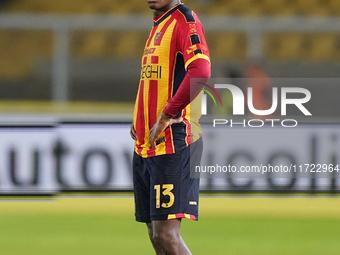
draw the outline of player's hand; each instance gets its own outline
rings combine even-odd
[[[134,125],[132,122],[130,129],[130,135],[132,139],[136,141],[138,139],[137,136],[136,131],[134,127]]]
[[[151,146],[151,148],[156,149],[156,141],[164,130],[169,126],[173,124],[182,122],[183,120],[183,118],[181,117],[177,119],[172,119],[171,116],[162,112],[159,118],[152,128],[151,129],[149,135],[149,139]]]

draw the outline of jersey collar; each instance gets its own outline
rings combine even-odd
[[[154,26],[157,26],[158,25],[163,21],[170,15],[178,9],[180,5],[183,5],[183,3],[180,3],[176,5],[169,9],[168,11],[161,15],[153,18],[154,20]]]

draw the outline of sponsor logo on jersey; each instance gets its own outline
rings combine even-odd
[[[156,145],[158,145],[164,142],[165,142],[165,137],[164,136],[156,140]]]
[[[153,54],[155,52],[155,48],[146,48],[144,51],[144,55]]]
[[[163,32],[158,32],[155,36],[154,40],[154,44],[156,44],[157,40],[158,40],[162,33]]]
[[[190,24],[189,23],[190,33],[197,33],[196,24]]]
[[[141,70],[141,78],[143,79],[147,78],[148,79],[153,79],[158,78],[156,79],[161,79],[162,75],[162,66],[158,65],[144,65]]]

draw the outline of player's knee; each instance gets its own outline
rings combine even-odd
[[[164,245],[168,246],[172,245],[176,246],[180,241],[180,235],[174,231],[163,231],[153,235],[153,240],[157,245],[161,247]]]

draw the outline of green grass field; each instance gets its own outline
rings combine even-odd
[[[183,220],[182,235],[193,253],[197,255],[223,254],[244,255],[279,255],[283,254],[292,255],[302,255],[339,254],[340,248],[340,198],[202,198],[200,206],[200,220],[196,222],[189,220]],[[73,255],[78,254],[87,255],[154,254],[148,239],[145,224],[135,223],[133,215],[133,198],[108,198],[57,198],[51,202],[0,202],[0,254],[9,255],[28,255],[32,254],[65,255]]]

